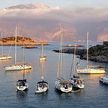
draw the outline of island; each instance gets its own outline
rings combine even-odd
[[[44,45],[48,45],[48,42],[46,41],[41,40],[39,41],[34,40],[29,37],[19,36],[16,37],[16,38],[12,36],[13,37],[5,37],[0,39],[0,46],[15,46],[13,45],[22,46],[35,46],[43,44]]]
[[[108,41],[104,41],[102,45],[98,45],[90,47],[88,50],[88,59],[95,62],[108,63]],[[77,47],[76,52],[76,56],[77,54],[80,59],[85,59],[86,61],[87,57],[87,50],[85,49],[78,49]],[[62,51],[58,50],[54,50],[52,51],[63,53],[73,54],[74,52],[74,48],[66,48],[62,49]]]

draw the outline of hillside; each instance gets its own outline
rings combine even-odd
[[[98,45],[90,47],[88,51],[88,57],[89,55],[88,59],[95,62],[99,62],[108,63],[108,43],[107,45],[108,42],[104,42],[103,45]],[[86,61],[87,57],[87,53],[86,49],[76,49],[76,55],[79,55],[80,59],[85,59]],[[74,52],[74,48],[66,48],[62,50],[62,53],[64,53],[73,54]],[[61,52],[60,50],[53,50],[56,52]]]
[[[1,38],[0,41],[0,45],[8,46],[12,45],[11,46],[15,45],[15,44],[19,46],[26,45],[36,45],[45,44],[49,44],[45,41],[36,41],[28,37],[18,36],[17,35],[16,40],[15,42],[15,37],[9,37]]]

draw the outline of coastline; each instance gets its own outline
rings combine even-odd
[[[16,39],[16,43],[15,41],[15,37],[11,37],[1,38],[0,41],[0,46],[16,46],[14,45],[19,46],[37,46],[43,44],[44,45],[48,45],[48,42],[43,40],[36,41],[30,38],[21,36],[17,36]]]

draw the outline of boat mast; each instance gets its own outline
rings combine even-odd
[[[16,46],[17,38],[17,34],[18,36],[17,31],[18,29],[16,25],[15,34],[15,63],[16,65],[16,61],[17,51]]]
[[[40,66],[41,64],[41,80],[44,80],[44,62],[41,62]]]
[[[23,74],[23,79],[25,79],[25,59],[24,46],[24,35],[23,38],[23,63],[24,67]]]
[[[59,54],[59,58],[58,67],[57,78],[59,78],[61,73],[63,69],[62,70],[63,66],[62,68],[63,63],[62,52],[62,46],[63,42],[62,44],[63,40],[63,35],[62,37],[63,30],[61,30],[61,24],[60,27],[60,43]]]
[[[43,58],[43,42],[41,45],[42,50],[41,55]]]
[[[72,77],[72,73],[75,73],[76,71],[76,44],[74,47],[74,52],[72,62],[71,67],[70,78]]]
[[[88,55],[88,49],[89,51],[88,44],[88,40],[89,32],[87,32],[87,72],[88,70],[88,58],[89,60]]]
[[[73,65],[74,63],[73,68],[73,72],[75,75],[76,71],[76,46],[75,44],[74,51],[74,58],[73,63],[74,61]]]
[[[3,40],[2,41],[2,58],[3,56]],[[2,32],[0,33],[1,39],[3,39],[2,34]]]
[[[60,66],[61,70],[60,72],[62,75],[63,71],[63,55],[62,50],[63,52],[62,48],[63,44],[63,29],[61,27],[61,37],[60,48],[61,54],[60,52],[61,56]]]

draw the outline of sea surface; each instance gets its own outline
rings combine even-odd
[[[44,47],[44,53],[47,57],[47,61],[46,62],[42,64],[42,63],[39,62],[39,57],[41,53],[41,48],[39,45],[38,48],[30,49],[24,49],[24,57],[23,54],[23,48],[19,46],[18,48],[17,46],[17,59],[16,57],[17,63],[21,63],[25,62],[32,65],[33,69],[29,71],[25,71],[26,75],[25,76],[28,82],[29,86],[29,88],[28,92],[16,92],[16,82],[18,79],[22,79],[22,77],[23,71],[17,71],[5,72],[4,67],[14,63],[14,46],[11,47],[7,46],[3,47],[3,52],[6,56],[6,54],[10,54],[13,58],[12,60],[4,61],[0,61],[0,108],[107,108],[108,106],[108,86],[103,85],[99,83],[99,78],[104,75],[79,75],[84,79],[85,83],[85,88],[80,91],[74,92],[67,94],[63,94],[65,93],[60,94],[55,91],[55,82],[57,75],[58,55],[59,54],[54,52],[51,50],[58,49],[60,44],[52,42],[47,46]],[[73,55],[71,54],[63,54],[63,71],[61,74],[61,76],[69,80],[69,76],[71,71],[71,67]],[[49,89],[48,93],[42,94],[35,94],[36,87],[36,83],[40,80],[42,72],[42,66],[43,64],[44,75],[45,80],[49,83]],[[76,58],[76,61],[79,62],[80,66],[86,67],[86,60],[81,60],[78,58]],[[99,65],[104,66],[107,70],[107,64],[101,63],[89,62],[90,65]],[[2,55],[2,49],[0,46],[0,52]]]

